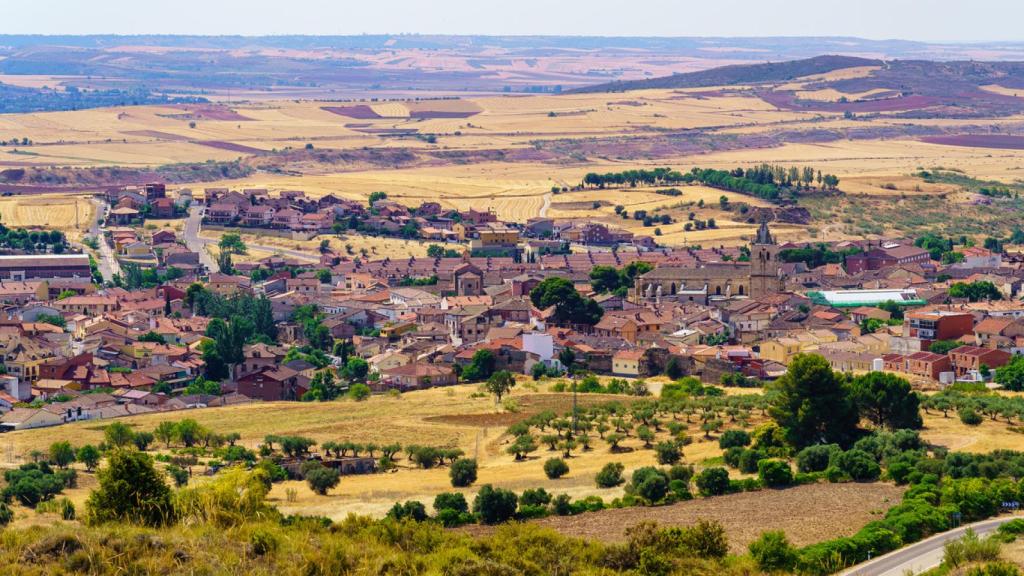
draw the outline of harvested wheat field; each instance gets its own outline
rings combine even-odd
[[[63,232],[71,239],[78,239],[89,227],[94,217],[94,205],[88,196],[64,195],[41,195],[32,196],[9,197],[0,199],[0,222],[8,226],[16,227],[56,229]]]
[[[660,507],[633,507],[586,513],[575,516],[554,516],[535,521],[540,525],[552,528],[568,536],[615,542],[624,541],[626,529],[640,522],[653,521],[663,526],[690,525],[701,519],[720,521],[725,529],[733,553],[746,553],[747,545],[766,531],[782,530],[795,545],[802,546],[833,538],[852,535],[870,521],[877,520],[901,499],[904,488],[885,483],[844,483],[840,484],[810,484],[782,490],[765,490],[698,499]],[[476,526],[468,528],[473,533],[491,531],[488,527]]]

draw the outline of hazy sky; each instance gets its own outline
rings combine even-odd
[[[1009,40],[1024,41],[1024,0],[26,0],[0,0],[0,33],[87,34],[242,34],[246,35],[398,33],[594,35],[623,36],[854,36],[877,39],[893,38],[932,41],[976,41]]]

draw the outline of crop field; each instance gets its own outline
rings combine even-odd
[[[425,257],[430,242],[384,237],[373,237],[349,233],[340,238],[336,235],[322,235],[310,240],[295,240],[269,235],[240,231],[240,235],[249,248],[247,255],[233,256],[234,261],[252,261],[276,254],[290,255],[287,251],[303,252],[309,259],[318,259],[320,242],[327,239],[332,249],[351,258],[357,257],[374,259],[393,258]],[[204,228],[201,232],[202,237],[218,240],[228,230],[213,230]]]
[[[71,239],[80,238],[89,227],[94,217],[94,205],[88,196],[60,195],[44,195],[0,198],[0,222],[11,227],[41,228],[62,230]]]
[[[834,538],[851,535],[869,522],[880,519],[886,510],[899,502],[904,488],[884,483],[813,484],[778,490],[733,494],[713,498],[692,500],[661,507],[612,509],[571,516],[554,516],[538,520],[537,524],[552,528],[566,535],[610,542],[623,542],[627,528],[644,521],[653,521],[661,525],[691,525],[700,520],[715,519],[723,524],[733,554],[746,552],[748,544],[768,530],[782,530],[795,545],[802,546]],[[474,526],[469,529],[474,533],[486,533],[492,530],[482,526]]]

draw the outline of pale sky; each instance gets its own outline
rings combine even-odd
[[[517,35],[685,36],[855,36],[864,38],[933,41],[1024,41],[1024,0],[498,0],[0,0],[0,34],[119,34],[274,35],[285,34],[340,35],[382,33]]]

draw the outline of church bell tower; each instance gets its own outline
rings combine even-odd
[[[757,298],[783,291],[783,283],[779,269],[778,254],[779,250],[771,234],[766,220],[763,220],[759,228],[754,241],[751,246],[750,298]]]

